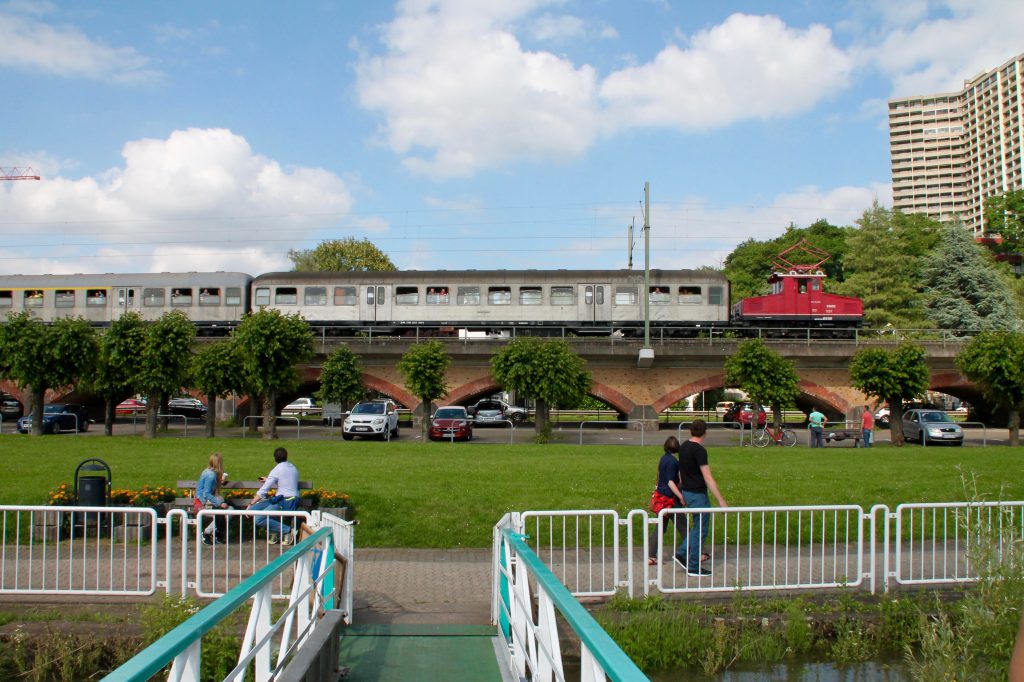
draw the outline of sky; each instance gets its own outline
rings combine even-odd
[[[346,237],[371,240],[401,269],[614,269],[644,266],[644,185],[650,186],[650,267],[718,266],[745,239],[766,240],[821,219],[849,226],[874,202],[892,205],[886,103],[890,98],[958,91],[967,80],[1023,52],[1024,3],[1001,0],[813,0],[714,2],[703,0],[310,0],[300,3],[183,0],[174,2],[41,2],[0,0],[0,89],[3,93],[0,166],[32,165],[42,180],[0,182],[0,272],[28,274],[226,270],[258,274],[292,268],[287,252]]]

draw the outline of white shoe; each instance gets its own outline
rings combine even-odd
[[[285,535],[281,539],[281,545],[294,545],[294,535],[290,533]]]
[[[276,534],[268,534],[267,540],[268,544],[278,544],[279,542],[279,536]]]

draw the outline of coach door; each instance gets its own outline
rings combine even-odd
[[[364,319],[371,323],[381,323],[390,322],[392,318],[391,311],[391,286],[385,285],[368,284],[363,286],[363,293]]]
[[[612,318],[611,311],[611,288],[609,284],[588,284],[578,284],[578,310],[580,322],[610,322]]]
[[[139,312],[141,289],[134,287],[114,287],[112,291],[114,295],[114,300],[110,301],[110,314],[111,320],[115,320],[119,319],[127,313],[132,311]]]

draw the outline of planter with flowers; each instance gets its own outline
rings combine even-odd
[[[352,520],[355,514],[355,510],[348,495],[320,488],[303,491],[302,498],[310,500],[313,508],[325,513],[347,520]]]
[[[41,539],[61,538],[67,534],[71,513],[55,510],[33,511],[33,529],[36,538]],[[74,506],[76,502],[73,487],[67,483],[62,483],[48,493],[47,506]]]

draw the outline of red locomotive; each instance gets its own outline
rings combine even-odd
[[[733,306],[732,316],[734,323],[745,326],[859,328],[863,320],[863,304],[860,298],[825,293],[822,288],[822,281],[826,276],[821,268],[832,256],[802,240],[796,244],[780,253],[773,263],[776,269],[769,279],[772,289],[772,294],[743,299]],[[791,262],[793,252],[800,252],[814,262],[802,264]]]

